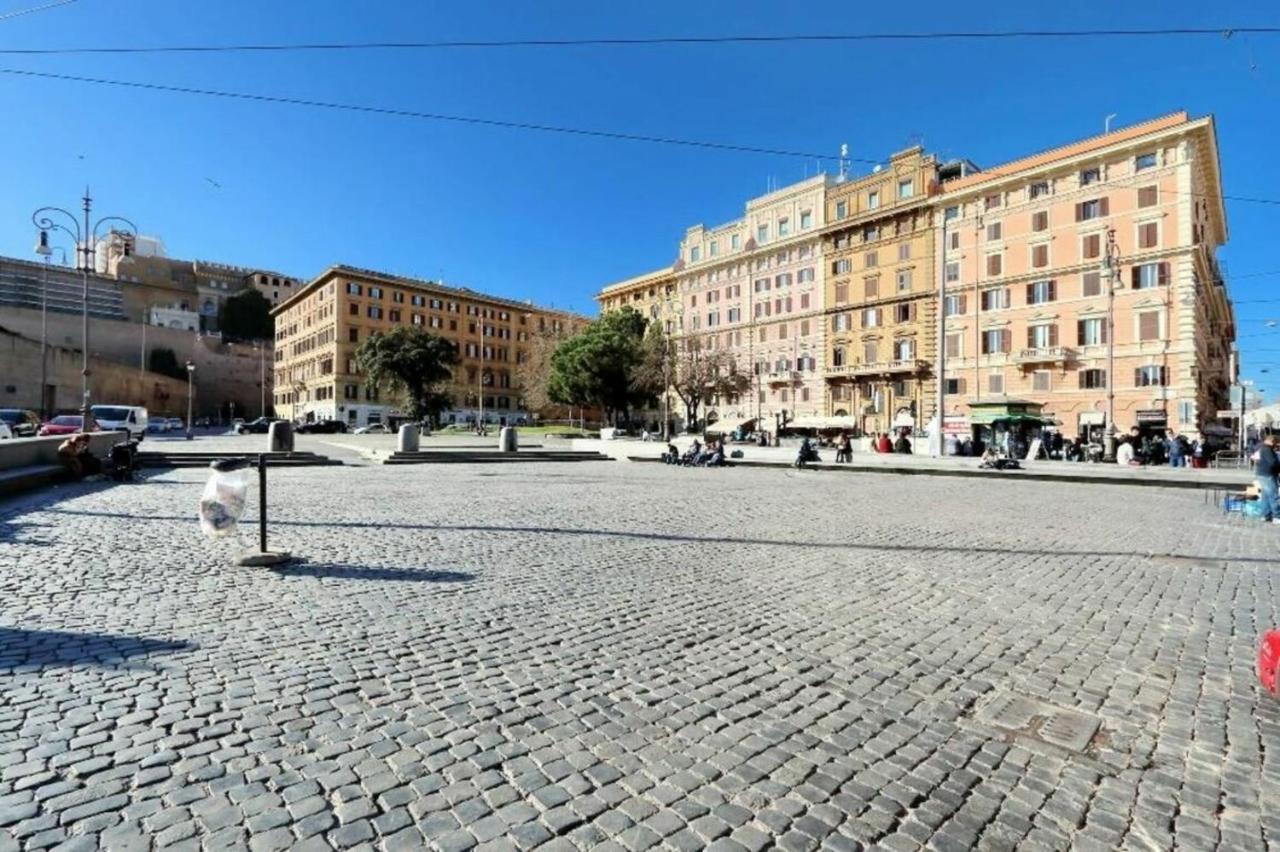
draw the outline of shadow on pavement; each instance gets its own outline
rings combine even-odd
[[[15,627],[0,627],[0,670],[23,666],[57,667],[62,666],[92,665],[113,666],[130,662],[133,658],[191,650],[197,646],[190,642],[147,638],[136,636],[22,629]]]
[[[872,544],[855,541],[812,541],[767,539],[744,537],[558,527],[463,524],[400,524],[379,522],[335,521],[331,522],[272,520],[269,526],[350,529],[394,529],[433,532],[451,532],[526,533],[632,539],[700,544],[728,544],[840,550],[860,550],[873,552],[950,553],[985,555],[1018,555],[1060,557],[1123,557],[1156,558],[1203,563],[1229,562],[1275,564],[1277,558],[1214,554],[1202,555],[1147,551],[1056,550],[961,545],[951,546],[924,544]],[[123,513],[89,512],[79,510],[49,509],[50,513],[99,517],[111,517],[132,521],[195,521],[187,516],[136,516]]]
[[[447,570],[374,567],[313,563],[296,560],[291,563],[269,569],[279,577],[309,577],[327,579],[371,580],[390,581],[452,583],[472,581],[474,574]]]

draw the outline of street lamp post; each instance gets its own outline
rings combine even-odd
[[[87,186],[83,201],[83,221],[77,219],[76,215],[62,208],[49,206],[39,208],[31,214],[33,223],[41,232],[41,244],[47,244],[49,230],[60,230],[74,239],[77,249],[83,255],[79,261],[82,277],[82,427],[86,433],[92,428],[89,351],[89,272],[95,261],[98,229],[108,222],[123,223],[133,236],[137,236],[137,227],[130,220],[116,216],[104,216],[91,225],[92,200]],[[54,215],[62,217],[62,221],[55,220]],[[64,222],[70,222],[69,228]]]
[[[196,368],[193,362],[189,361],[186,364],[188,380],[187,416],[186,423],[186,440],[193,440],[192,426],[193,404],[193,381],[194,373]]]

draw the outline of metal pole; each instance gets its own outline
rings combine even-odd
[[[91,198],[87,186],[83,201],[84,217],[82,275],[82,429],[87,433],[92,427],[91,411],[89,348],[90,344],[88,307],[89,301],[89,266],[93,258],[91,246],[93,235],[90,229],[89,219],[91,207]]]
[[[484,371],[485,359],[484,328],[483,317],[481,317],[480,328],[480,342],[479,347],[480,363],[480,367],[478,375],[478,413],[477,431],[482,434],[484,427]]]
[[[267,553],[267,475],[266,454],[258,454],[257,461],[259,480],[259,544],[261,553]]]
[[[41,319],[41,363],[40,404],[41,420],[47,420],[49,415],[47,399],[47,291],[49,265],[51,261],[51,252],[45,257],[42,284]]]
[[[188,392],[187,409],[186,436],[187,440],[193,439],[192,428],[193,400],[193,378],[195,370],[193,365],[188,363],[187,367],[188,377]]]
[[[1114,312],[1115,291],[1118,275],[1118,265],[1116,256],[1115,229],[1111,228],[1107,231],[1108,241],[1107,252],[1108,280],[1107,338],[1107,368],[1106,373],[1107,387],[1107,421],[1105,437],[1105,459],[1112,462],[1115,458],[1116,442],[1114,381],[1115,353]]]
[[[941,457],[944,453],[945,445],[943,432],[945,417],[945,361],[946,357],[945,346],[945,291],[947,259],[946,249],[947,245],[947,220],[945,208],[943,210],[941,259],[938,289],[937,315],[937,338],[935,342],[936,360],[936,434],[930,436],[930,456]]]
[[[265,418],[265,400],[266,396],[265,379],[265,344],[259,341],[260,361],[260,417]]]
[[[144,310],[142,322],[141,347],[140,358],[140,372],[141,376],[145,381],[146,363],[146,330],[149,323],[148,319],[149,311],[149,303],[144,304]]]

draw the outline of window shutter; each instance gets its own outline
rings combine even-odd
[[[1075,221],[1078,222],[1083,221],[1083,203],[1078,201],[1075,205]]]
[[[960,314],[965,314],[967,311],[967,295],[959,295],[959,306],[958,304]]]
[[[1085,320],[1077,320],[1077,345],[1085,345]]]
[[[1167,285],[1169,282],[1169,266],[1168,262],[1160,262],[1158,265],[1158,283],[1161,285]]]
[[[1059,343],[1058,336],[1058,329],[1056,323],[1049,326],[1049,347],[1057,347]]]
[[[958,392],[962,394],[965,393],[965,379],[961,377],[958,381]]]
[[[1109,323],[1104,320],[1101,323],[1101,330],[1100,339],[1103,344],[1108,343],[1109,329]]]
[[[1049,301],[1056,301],[1057,294],[1056,285],[1056,280],[1050,280],[1048,283],[1048,297]]]
[[[1027,326],[1027,341],[1026,346],[1029,350],[1035,348],[1034,341],[1034,326]]]
[[[1035,304],[1035,297],[1034,293],[1035,285],[1033,282],[1026,285],[1026,304]]]
[[[1134,387],[1140,387],[1143,385],[1142,380],[1142,368],[1135,368],[1135,376]]]
[[[1104,196],[1099,201],[1100,215],[1104,217],[1109,215],[1109,201],[1108,197]]]
[[[917,303],[913,302],[909,304],[908,317],[909,321],[915,321],[917,318]]]
[[[1010,351],[1011,347],[1011,329],[1006,328],[1002,330],[1002,347],[1001,351],[1006,353]]]
[[[1135,266],[1131,268],[1131,289],[1137,289],[1140,285],[1140,267]]]

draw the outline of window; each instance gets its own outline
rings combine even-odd
[[[894,306],[894,314],[895,322],[899,324],[911,322],[916,316],[916,307],[915,303],[899,303]]]
[[[1079,320],[1077,326],[1077,336],[1078,344],[1082,346],[1101,345],[1107,343],[1107,327],[1104,318],[1088,318]]]
[[[1100,168],[1094,167],[1081,170],[1079,177],[1080,185],[1085,186],[1099,182],[1101,178]]]
[[[796,276],[797,283],[810,283],[814,281],[815,271],[813,267],[807,267],[797,271]]]
[[[784,217],[779,219],[778,224],[778,236],[786,236],[790,234],[790,225],[789,218]]]
[[[404,293],[401,291],[393,291],[393,302],[395,303],[402,304],[404,301]]]
[[[832,274],[848,274],[851,270],[851,261],[847,258],[834,261],[832,265]]]
[[[1094,199],[1077,203],[1075,209],[1077,222],[1086,221],[1109,215],[1109,209],[1108,200],[1105,196],[1098,199]]]
[[[1136,314],[1137,336],[1139,341],[1152,341],[1160,339],[1160,311],[1143,311]]]
[[[1165,262],[1138,265],[1132,268],[1131,275],[1131,289],[1146,289],[1169,284],[1169,264]]]
[[[876,363],[878,356],[878,342],[874,341],[864,341],[863,363],[869,364]]]
[[[867,328],[871,328],[880,326],[881,312],[879,308],[871,308],[862,310],[862,327]]]
[[[802,293],[800,296],[800,306],[801,310],[810,308],[810,294],[806,293]]]
[[[768,224],[763,224],[758,226],[757,231],[757,243],[763,243],[767,241],[769,232]]]
[[[740,247],[740,235],[736,234],[732,234],[730,239],[731,245],[731,250],[738,250]]]
[[[984,201],[984,210],[992,210],[1000,207],[1001,203],[1001,197],[999,193],[985,196]]]
[[[960,278],[960,264],[957,260],[956,262],[948,262],[945,266],[945,279],[947,283],[958,282]]]
[[[382,289],[378,287],[369,287],[369,298],[381,299],[383,294]]]
[[[367,310],[367,314],[369,318],[380,319],[382,318],[383,312],[381,307],[370,305]]]
[[[807,319],[805,319],[800,321],[800,332],[799,332],[801,336],[808,336],[810,332],[810,321]]]
[[[1049,266],[1049,247],[1047,243],[1042,243],[1031,247],[1031,259],[1033,268],[1043,268]]]
[[[841,332],[848,331],[850,327],[850,315],[846,313],[834,314],[832,320],[832,328],[833,332]]]
[[[1036,232],[1042,232],[1048,229],[1048,211],[1039,211],[1032,214],[1032,230]]]
[[[848,283],[840,283],[835,286],[835,302],[838,304],[843,304],[848,302]]]
[[[353,302],[349,304],[349,315],[354,316],[359,316],[359,305]]]
[[[1165,367],[1154,365],[1140,367],[1135,369],[1135,387],[1164,386],[1166,385],[1167,372]]]
[[[1057,324],[1042,324],[1029,325],[1027,329],[1027,349],[1049,349],[1058,345]]]
[[[709,243],[708,249],[708,253],[710,257],[714,257],[718,255],[718,241],[714,240]]]
[[[1008,288],[994,288],[985,290],[981,294],[981,311],[990,311],[1008,308],[1010,303]]]
[[[1158,224],[1155,222],[1146,222],[1138,225],[1138,247],[1146,249],[1158,247]]]
[[[992,277],[999,276],[1002,271],[1002,255],[998,253],[987,255],[987,274]]]
[[[1135,159],[1135,171],[1141,171],[1157,167],[1157,156],[1155,152],[1151,152],[1138,155]]]
[[[1026,300],[1028,305],[1042,304],[1056,300],[1056,282],[1051,280],[1029,283],[1026,287]]]
[[[865,268],[870,268],[878,265],[877,252],[873,251],[865,252],[864,259],[864,264]]]
[[[1050,190],[1048,181],[1041,181],[1030,184],[1028,189],[1029,199],[1035,199],[1049,195]]]
[[[354,328],[349,328],[349,342],[358,342],[358,330]]]
[[[1101,295],[1102,290],[1100,273],[1096,272],[1089,272],[1082,275],[1082,296],[1088,297]]]
[[[354,295],[358,296],[362,295],[362,285],[352,282],[347,282],[346,292],[350,295]]]
[[[995,395],[1002,395],[1004,391],[1003,373],[993,373],[988,376],[988,393]]]
[[[962,346],[964,334],[960,333],[952,333],[945,336],[945,353],[947,358],[957,358],[962,357]]]
[[[986,232],[986,239],[989,241],[999,241],[1002,237],[1002,222],[992,222],[987,225]]]
[[[701,252],[700,247],[695,246],[690,249],[690,262],[698,262],[701,257]]]
[[[898,184],[898,197],[901,199],[907,199],[912,197],[914,193],[913,181],[910,179],[900,180]]]
[[[868,209],[876,209],[880,206],[879,199],[879,191],[869,191],[867,198],[867,205]]]
[[[960,207],[957,205],[948,207],[944,211],[944,221],[950,221],[959,218],[960,214]]]
[[[838,367],[845,365],[845,352],[843,347],[834,347],[832,354],[832,365]]]
[[[1158,191],[1156,185],[1141,187],[1138,190],[1138,207],[1142,208],[1156,206],[1158,199]]]
[[[982,344],[982,354],[1000,354],[1009,352],[1011,334],[1009,329],[989,329],[983,332],[981,340]]]
[[[863,229],[862,235],[862,239],[864,243],[872,242],[878,240],[880,236],[879,228],[876,226],[868,226]]]
[[[1095,259],[1099,257],[1101,253],[1101,234],[1095,233],[1086,235],[1082,237],[1081,246],[1081,254],[1083,259]]]
[[[389,313],[389,320],[392,322],[401,322],[401,312],[396,309],[392,309]]]
[[[912,285],[912,275],[911,270],[899,270],[896,274],[896,286],[897,292],[910,292]]]
[[[967,303],[967,297],[963,294],[953,294],[944,296],[944,315],[948,317],[962,315],[966,313]]]
[[[1097,368],[1091,368],[1078,371],[1079,387],[1082,389],[1098,389],[1106,387],[1106,370]]]
[[[945,393],[949,395],[959,395],[964,393],[964,380],[961,378],[950,378],[945,380],[946,384]]]
[[[915,346],[914,340],[908,339],[894,341],[894,357],[895,361],[902,362],[909,361],[914,358]]]
[[[800,213],[800,228],[803,230],[809,229],[812,225],[812,215],[811,211],[805,210]]]
[[[898,257],[899,261],[906,261],[911,259],[911,244],[908,242],[903,242],[898,247]]]
[[[358,387],[354,384],[344,384],[344,398],[348,400],[353,400],[358,399]]]
[[[864,278],[864,298],[870,299],[879,297],[879,275]]]
[[[1038,370],[1033,372],[1032,377],[1032,387],[1034,391],[1046,392],[1051,390],[1051,372],[1047,370]]]
[[[835,206],[835,215],[837,219],[841,219],[847,217],[847,202],[843,201],[838,201]]]

